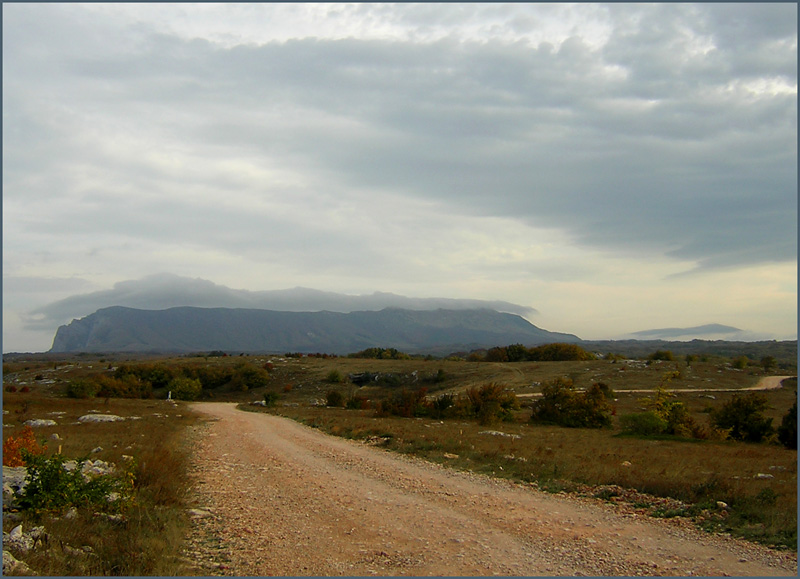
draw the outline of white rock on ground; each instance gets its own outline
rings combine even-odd
[[[126,420],[124,418],[116,415],[106,414],[88,414],[78,418],[78,421],[82,423],[93,422],[114,422]]]
[[[58,424],[55,421],[50,419],[31,419],[25,421],[24,424],[33,428],[37,427],[41,427],[54,426]]]

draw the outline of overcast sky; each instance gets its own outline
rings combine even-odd
[[[585,339],[613,338],[652,328],[725,324],[746,330],[754,338],[795,339],[797,324],[797,5],[753,4],[127,4],[3,4],[3,351],[47,351],[60,320],[41,314],[48,305],[77,294],[109,291],[118,283],[167,273],[249,291],[305,287],[351,294],[391,292],[407,296],[500,300],[530,308],[529,321],[548,330],[574,333]]]

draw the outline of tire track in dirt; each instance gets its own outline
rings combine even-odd
[[[209,420],[195,432],[194,475],[197,505],[208,509],[214,516],[196,519],[189,555],[206,574],[263,576],[268,575],[629,575],[707,575],[796,576],[796,557],[740,541],[702,534],[686,525],[616,512],[612,507],[575,497],[549,495],[524,486],[457,471],[327,435],[284,418],[237,410],[232,403],[195,403],[191,407]],[[225,562],[222,568],[209,563],[210,558]]]

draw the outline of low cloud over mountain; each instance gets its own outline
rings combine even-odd
[[[186,306],[209,308],[239,308],[297,312],[326,311],[345,313],[357,311],[377,311],[388,307],[422,311],[441,309],[457,310],[474,309],[488,309],[528,317],[537,313],[536,309],[502,301],[442,298],[412,298],[390,293],[378,292],[367,295],[350,295],[299,287],[281,290],[257,291],[234,289],[199,278],[191,278],[164,273],[116,283],[112,289],[71,296],[47,305],[30,312],[29,327],[38,329],[57,326],[92,313],[99,309],[115,306],[152,310]]]
[[[677,340],[686,339],[722,339],[731,340],[744,339],[746,332],[738,328],[719,324],[708,324],[699,326],[683,328],[665,328],[645,330],[632,333],[631,336],[636,339],[645,340],[668,340],[673,339]]]

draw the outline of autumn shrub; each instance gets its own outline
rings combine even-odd
[[[240,363],[234,368],[234,372],[229,385],[232,390],[245,392],[252,389],[267,386],[270,379],[269,373],[262,368],[246,363]]]
[[[430,405],[431,411],[431,417],[435,419],[440,419],[445,417],[448,410],[449,409],[454,406],[456,397],[454,394],[442,394],[431,401]]]
[[[593,384],[586,392],[576,392],[572,380],[564,378],[558,378],[544,384],[541,398],[533,403],[531,421],[536,423],[551,424],[568,427],[591,428],[603,428],[611,425],[611,415],[613,410],[605,394],[611,390],[599,384]]]
[[[134,374],[126,374],[119,378],[112,376],[102,375],[94,378],[99,387],[96,395],[100,397],[113,398],[152,398],[152,387],[151,383],[143,380]]]
[[[404,388],[392,395],[388,400],[382,401],[381,405],[377,410],[384,415],[392,415],[404,417],[428,416],[429,412],[429,407],[426,401],[427,388],[423,387],[416,390],[409,390]]]
[[[481,425],[490,425],[503,420],[510,420],[513,416],[513,411],[519,409],[519,403],[515,393],[496,383],[492,382],[478,387],[467,388],[466,395],[469,412],[476,417]]]
[[[711,421],[716,428],[727,430],[729,439],[750,442],[760,442],[773,432],[772,419],[764,417],[763,413],[768,407],[767,397],[759,392],[750,392],[744,395],[734,394],[731,399],[718,409],[711,413]]]
[[[34,456],[43,454],[46,449],[45,445],[41,445],[36,441],[33,429],[27,425],[21,429],[20,435],[16,437],[10,436],[6,438],[3,444],[3,466],[16,467],[25,466],[25,452],[29,456]]]
[[[370,407],[370,403],[367,397],[359,394],[358,393],[354,393],[345,400],[345,408],[350,409],[367,409]]]
[[[553,343],[532,348],[528,350],[527,359],[531,361],[583,361],[596,359],[594,355],[575,344],[563,343]]]

